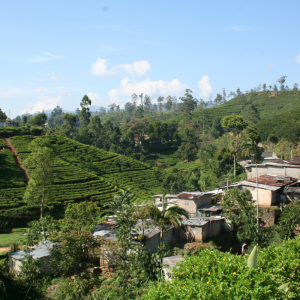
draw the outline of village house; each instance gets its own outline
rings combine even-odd
[[[165,197],[168,203],[173,203],[171,204],[177,203],[177,194],[166,194]],[[159,194],[157,195],[153,195],[155,202],[156,205],[158,205],[162,203],[162,200],[163,194]]]
[[[183,223],[186,227],[186,233],[181,233],[181,238],[190,242],[195,241],[200,242],[209,238],[214,237],[219,235],[225,227],[224,217],[220,216],[204,217],[196,216],[198,217],[193,217],[189,219],[183,219]]]
[[[248,179],[255,178],[257,173],[259,175],[257,176],[266,175],[271,175],[288,177],[292,177],[298,179],[300,179],[300,157],[296,157],[291,159],[285,160],[276,159],[271,161],[272,160],[266,160],[262,163],[261,164],[257,164],[257,171],[256,168],[256,164],[247,164],[245,165],[245,169],[247,176]]]
[[[37,259],[40,260],[41,264],[42,271],[45,273],[51,273],[50,264],[49,266],[50,260],[50,252],[53,246],[53,243],[49,241],[43,241],[38,244],[38,246],[30,247],[30,251],[31,252],[27,253],[23,250],[21,250],[8,254],[9,261],[10,265],[10,268],[18,273],[21,271],[21,268],[23,264],[23,260],[26,259],[26,255],[30,255],[33,259]]]
[[[221,205],[204,205],[198,209],[199,216],[208,217],[222,215],[222,209]]]
[[[198,210],[198,209],[204,205],[208,205],[212,204],[212,194],[208,193],[194,192],[183,192],[177,195],[177,205],[182,208],[183,208],[189,212],[189,217],[194,217],[199,215]]]
[[[253,200],[256,202],[257,200],[257,193],[258,195],[259,203],[259,206],[264,207],[270,207],[286,201],[286,196],[283,191],[285,186],[288,186],[298,181],[296,178],[280,176],[268,175],[265,174],[258,177],[258,184],[256,184],[256,178],[253,178],[231,184],[227,188],[230,189],[236,187],[239,189],[247,189],[251,192]],[[227,187],[222,187],[223,191],[226,191]],[[257,185],[258,187],[258,193],[257,192]]]

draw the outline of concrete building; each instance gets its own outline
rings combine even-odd
[[[197,216],[199,217],[193,217],[189,219],[185,219],[183,220],[183,224],[185,225],[187,230],[186,234],[181,233],[181,237],[189,242],[193,241],[200,242],[209,238],[212,237],[218,236],[224,228],[224,218],[221,216],[207,217],[203,217]]]
[[[297,178],[279,176],[269,175],[262,175],[258,177],[258,192],[259,206],[264,207],[270,207],[278,204],[282,202],[286,201],[286,196],[283,192],[283,187],[288,186],[297,181]],[[256,202],[257,200],[257,189],[256,178],[252,178],[247,180],[242,181],[231,184],[228,187],[230,189],[236,187],[240,189],[247,189],[251,192],[253,200]],[[227,187],[223,187],[223,191],[226,191]]]
[[[222,209],[221,205],[204,205],[198,209],[199,216],[208,217],[221,215],[222,213]]]
[[[208,205],[212,204],[212,195],[211,193],[191,192],[183,192],[177,195],[177,205],[182,208],[183,208],[189,212],[190,217],[194,217],[198,215],[198,209],[204,205]]]
[[[165,195],[167,202],[172,202],[177,200],[177,194],[166,194],[166,197]],[[159,194],[157,195],[153,195],[153,196],[155,200],[156,205],[158,205],[162,203],[162,200],[163,194]]]
[[[38,246],[32,247],[30,247],[31,251],[29,253],[25,253],[25,251],[21,250],[8,254],[10,266],[10,268],[18,273],[21,272],[21,268],[23,264],[23,260],[26,259],[26,255],[30,255],[33,259],[37,259],[40,260],[41,264],[42,271],[45,273],[51,273],[50,264],[49,266],[50,258],[50,252],[53,246],[53,243],[49,241],[43,241],[38,244]]]
[[[297,179],[300,179],[300,157],[295,157],[295,158],[287,160],[278,160],[280,159],[269,161],[264,162],[261,164],[257,164],[257,170],[258,176],[265,175],[271,175],[289,177],[293,177]],[[245,164],[245,169],[247,176],[248,180],[249,179],[256,177],[256,165],[254,164],[247,164],[246,166]]]

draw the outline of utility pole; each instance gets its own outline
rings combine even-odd
[[[258,190],[258,173],[257,162],[256,164],[256,181],[257,197],[257,236],[258,238],[259,228],[259,205]]]

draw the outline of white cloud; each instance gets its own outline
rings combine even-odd
[[[200,97],[205,98],[207,98],[213,91],[213,89],[210,83],[210,78],[206,75],[205,75],[197,83],[200,90]]]
[[[114,76],[118,75],[124,71],[128,73],[133,76],[145,76],[147,73],[151,68],[150,64],[147,60],[137,61],[136,61],[131,64],[119,64],[113,67],[109,68],[108,68],[106,59],[98,57],[95,63],[92,64],[91,71],[93,75],[100,76],[108,77],[109,76]]]
[[[300,54],[298,54],[295,58],[295,62],[298,63],[300,63]]]
[[[63,102],[62,96],[63,98],[63,93],[62,91],[59,95],[55,96],[46,96],[45,94],[41,94],[37,99],[39,99],[34,103],[30,102],[26,107],[19,112],[19,115],[21,115],[27,112],[31,113],[40,112],[44,110],[51,110],[55,108],[59,103]]]
[[[269,62],[266,67],[266,69],[273,69],[274,67],[274,63],[273,62]]]
[[[130,78],[126,77],[121,80],[120,87],[116,89],[112,89],[108,94],[110,98],[111,102],[120,103],[124,103],[130,100],[132,94],[139,94],[143,93],[149,95],[154,101],[160,96],[165,96],[165,97],[169,95],[174,96],[182,96],[187,88],[189,88],[187,84],[182,84],[177,78],[169,82],[161,80],[156,81],[152,81],[148,78],[141,82],[137,82],[133,80],[128,80]]]
[[[254,28],[250,26],[243,26],[237,25],[239,26],[231,26],[230,28],[235,31],[244,31],[251,30]]]
[[[61,56],[56,56],[48,52],[44,52],[43,55],[36,55],[35,57],[27,59],[24,59],[24,61],[32,63],[36,63],[45,62],[50,60],[62,58]]]
[[[142,60],[144,61],[137,61],[132,63],[134,64],[127,64],[119,65],[120,68],[122,68],[129,73],[134,76],[134,75],[141,76],[145,76],[147,73],[151,68],[150,63],[146,60]]]
[[[92,105],[101,105],[105,104],[105,100],[101,98],[100,97],[97,93],[92,92],[88,92],[87,95],[91,100],[92,101]]]
[[[106,64],[107,60],[99,57],[96,61],[92,66],[92,70],[91,71],[93,75],[102,76],[112,76],[117,75],[116,69],[114,68],[108,69]]]

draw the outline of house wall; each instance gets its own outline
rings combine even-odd
[[[265,223],[267,226],[271,226],[275,224],[275,207],[263,207],[259,209],[259,214],[261,218]]]
[[[209,230],[210,234],[210,237],[214,237],[220,235],[222,229],[224,225],[224,219],[219,219],[221,220],[215,220],[210,222],[210,226]]]
[[[197,216],[198,214],[198,210],[201,206],[206,205],[210,205],[212,201],[210,193],[206,195],[202,195],[199,199],[192,200],[190,199],[178,198],[177,201],[177,205],[182,208],[183,208],[189,212],[190,216],[190,217]]]
[[[258,188],[258,194],[259,202],[259,206],[262,206],[269,207],[273,205],[277,204],[278,192],[276,191],[272,191],[264,189]],[[257,202],[257,190],[255,187],[243,186],[242,185],[242,189],[246,189],[250,191],[253,199],[253,201]]]
[[[267,166],[258,166],[257,170],[258,172],[258,176],[265,175],[265,174],[281,176],[293,177],[299,179],[300,179],[300,167],[288,167],[265,165]],[[256,177],[256,167],[254,166],[252,167],[247,167],[246,169],[247,177],[248,179]]]
[[[148,251],[152,253],[157,251],[160,241],[160,233],[158,233],[154,235],[146,240],[145,247],[146,247]],[[171,244],[170,243],[175,241],[178,236],[179,238],[178,230],[180,229],[172,228],[163,233],[163,242],[167,244]]]
[[[41,268],[44,273],[49,274],[51,273],[50,264],[50,256],[44,256],[46,257],[36,258],[40,260],[41,264]],[[10,268],[17,272],[17,273],[21,272],[22,262],[11,257],[9,257]]]

